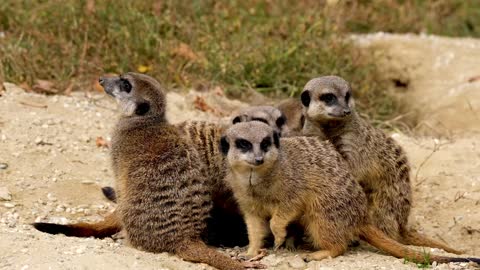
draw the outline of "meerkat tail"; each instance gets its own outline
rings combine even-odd
[[[51,223],[33,223],[32,225],[38,230],[46,233],[53,234],[63,234],[67,236],[82,237],[88,237],[103,238],[111,236],[121,230],[121,225],[117,216],[114,212],[109,215],[105,217],[105,219],[97,223],[80,223],[64,225],[57,224]]]
[[[219,269],[224,270],[235,270],[244,269],[244,266],[239,262],[232,259],[227,256],[222,254],[216,250],[207,246],[206,244],[200,241],[192,241],[187,240],[176,250],[175,254],[185,260],[192,262],[201,263],[205,263]]]
[[[480,263],[480,258],[459,258],[442,256],[432,255],[426,252],[421,252],[413,250],[401,244],[390,238],[381,231],[372,225],[367,225],[361,229],[361,233],[360,237],[367,242],[373,246],[394,256],[398,258],[404,258],[416,263],[431,263],[436,260],[438,263],[459,262],[471,262]]]
[[[439,248],[444,250],[447,252],[459,255],[465,253],[462,251],[460,251],[452,248],[447,245],[432,239],[428,238],[427,236],[423,235],[412,229],[402,233],[402,236],[405,244],[419,246],[424,246],[434,248]]]
[[[109,186],[106,186],[101,188],[102,192],[107,199],[111,201],[116,203],[117,202],[117,198],[115,189],[114,188]]]

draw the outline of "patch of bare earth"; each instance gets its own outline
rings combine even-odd
[[[100,186],[114,184],[108,154],[109,135],[116,118],[114,101],[99,93],[74,93],[70,96],[46,96],[26,92],[10,84],[6,84],[6,90],[0,97],[0,269],[212,269],[206,265],[189,263],[169,254],[153,254],[136,250],[125,245],[122,239],[86,239],[44,234],[33,229],[29,224],[34,221],[69,222],[98,220],[115,207],[101,195]],[[480,122],[476,117],[480,104],[480,80],[469,80],[480,74],[478,40],[468,39],[450,39],[434,37],[377,34],[355,37],[359,44],[384,55],[385,63],[405,72],[389,75],[409,82],[401,94],[411,100],[410,104],[417,115],[419,125],[412,135],[396,134],[391,135],[405,147],[412,165],[412,184],[414,192],[414,204],[410,221],[412,226],[431,236],[445,241],[454,247],[464,249],[469,255],[480,256]],[[353,248],[343,256],[318,262],[304,263],[296,253],[281,252],[267,256],[261,261],[274,269],[417,269],[416,265],[384,254],[365,244],[358,248]],[[187,96],[169,92],[168,116],[172,122],[196,119],[225,122],[225,116],[246,104],[224,98],[220,92],[213,91],[205,93],[190,92]],[[451,269],[474,268],[467,264],[435,264],[433,269]],[[221,249],[230,254],[238,253],[239,249]],[[432,251],[439,254],[447,254],[437,250]]]

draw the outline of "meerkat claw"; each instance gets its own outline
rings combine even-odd
[[[263,258],[268,255],[268,253],[266,249],[260,249],[257,254],[257,255],[254,256],[247,260],[247,262],[253,262],[261,260]]]

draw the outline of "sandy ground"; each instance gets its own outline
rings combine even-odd
[[[87,221],[96,221],[114,208],[114,204],[106,200],[99,190],[101,186],[114,184],[109,162],[108,148],[96,146],[97,138],[101,137],[108,141],[111,129],[116,120],[115,103],[103,94],[90,92],[74,93],[70,96],[45,96],[26,92],[11,84],[5,84],[6,91],[0,97],[0,269],[213,269],[205,265],[188,263],[168,254],[150,254],[125,246],[122,239],[86,239],[44,234],[33,229],[28,223],[36,221],[62,222]],[[464,249],[469,255],[480,256],[480,125],[480,121],[461,125],[457,123],[448,127],[451,132],[439,135],[437,129],[424,129],[416,136],[395,133],[391,135],[406,148],[412,166],[412,176],[414,195],[414,205],[410,221],[411,225],[429,235],[447,242],[454,247]],[[383,254],[365,244],[338,258],[305,264],[295,253],[282,252],[265,257],[262,261],[272,269],[415,269],[416,265]],[[214,121],[234,110],[246,105],[236,101],[230,101],[214,93],[191,93],[184,95],[169,93],[168,116],[174,122],[192,119],[203,119]],[[443,52],[450,50],[453,57],[450,61],[455,62],[463,49],[462,42],[440,38],[407,36],[383,36],[382,40],[375,35],[363,37],[363,45],[373,46],[379,41],[385,50],[389,49],[384,39],[393,39],[392,46],[400,46],[401,42],[420,44],[430,42],[440,44]],[[418,93],[423,89],[425,94],[459,88],[449,88],[437,80],[443,80],[448,72],[436,74],[435,67],[426,65],[418,68],[416,76],[409,77],[409,73],[403,74],[412,86],[405,95],[422,95]],[[197,95],[202,95],[212,107],[221,109],[206,113],[195,109],[194,103]],[[460,269],[473,267],[466,264],[435,265],[433,269]],[[434,45],[412,46],[410,56],[422,55],[421,49],[430,50]],[[455,102],[447,106],[452,113],[461,112],[466,108]],[[467,87],[480,94],[480,81]],[[433,81],[430,89],[413,87],[429,81]],[[462,73],[461,65],[457,63],[451,73]],[[471,72],[465,78],[475,73],[470,65],[465,65],[465,73]],[[401,54],[398,64],[411,63]],[[433,101],[425,109],[437,106]],[[480,110],[480,105],[472,106],[474,110]],[[435,99],[444,106],[444,99]],[[426,113],[419,115],[427,121]],[[446,254],[438,250],[432,251],[439,254]],[[222,250],[230,254],[234,250]],[[480,41],[467,40],[476,44]]]

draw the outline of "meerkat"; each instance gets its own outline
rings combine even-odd
[[[428,238],[407,227],[411,207],[412,195],[410,180],[410,168],[405,151],[394,140],[359,116],[355,109],[355,105],[350,84],[342,78],[335,76],[325,76],[310,80],[305,86],[301,96],[301,102],[304,107],[303,112],[305,119],[303,134],[309,136],[313,135],[329,139],[348,164],[353,175],[362,187],[367,196],[369,208],[369,217],[374,224],[390,237],[405,244],[441,248],[450,253],[461,254],[461,252],[437,241]]]
[[[207,230],[204,239],[208,244],[216,246],[245,246],[248,242],[245,225],[231,191],[225,184],[223,180],[226,172],[225,160],[218,147],[218,142],[226,127],[222,125],[200,121],[187,121],[175,125],[181,137],[185,139],[199,154],[200,160],[206,168],[208,178],[205,184],[211,191],[211,199],[213,203],[213,208],[207,222]],[[33,226],[40,231],[52,234],[63,234],[67,236],[105,238],[121,231],[122,227],[117,217],[117,210],[98,223],[55,224],[51,223],[34,223]],[[267,122],[278,131],[281,132],[285,122],[284,116],[279,110],[269,106],[256,106],[242,110],[231,118],[231,124],[246,121],[258,121]],[[103,187],[102,191],[107,198],[113,201],[117,201],[117,195],[113,187]]]
[[[293,98],[289,98],[279,103],[276,107],[282,114],[287,120],[285,130],[281,137],[301,136],[302,134],[303,127],[305,120],[303,113],[303,107],[301,103],[298,99]]]
[[[399,258],[406,258],[418,262],[425,262],[425,254],[412,250],[390,238],[369,222],[367,211],[367,199],[361,187],[349,172],[347,164],[330,142],[313,137],[305,137],[279,138],[278,133],[266,124],[254,121],[232,125],[221,139],[220,147],[228,162],[228,171],[225,180],[232,190],[247,223],[249,242],[247,256],[255,256],[262,246],[262,240],[270,229],[274,236],[275,250],[285,242],[287,224],[297,221],[306,229],[306,233],[316,249],[323,249],[306,255],[305,260],[320,260],[341,255],[346,251],[349,242],[358,236],[377,248]],[[445,262],[480,262],[478,258],[455,258],[439,256],[430,256],[430,261]]]
[[[127,242],[135,248],[151,252],[170,252],[188,261],[205,263],[220,269],[245,269],[242,264],[207,246],[201,239],[211,207],[210,191],[205,184],[206,180],[205,169],[199,161],[198,153],[186,140],[181,137],[178,128],[169,124],[165,116],[166,98],[162,86],[154,79],[145,75],[134,73],[127,73],[118,77],[101,78],[100,83],[106,92],[117,100],[122,110],[122,116],[115,127],[112,139],[111,155],[114,174],[119,195],[118,199],[117,216],[126,233]]]

